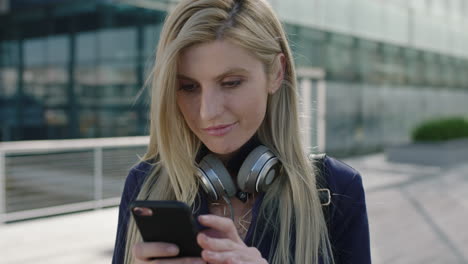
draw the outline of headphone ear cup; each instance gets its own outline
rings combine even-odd
[[[265,191],[275,178],[279,170],[280,163],[277,157],[266,147],[261,145],[255,148],[247,157],[244,161],[238,173],[237,180],[238,185],[241,190],[252,193],[256,191],[258,192]]]
[[[219,200],[223,196],[233,197],[237,191],[235,186],[229,173],[222,163],[217,157],[212,154],[208,154],[199,162],[198,169],[198,175],[201,179],[202,187],[212,200]]]

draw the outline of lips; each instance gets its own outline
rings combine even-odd
[[[212,126],[212,127],[202,129],[210,135],[215,136],[222,136],[226,134],[232,130],[237,123],[237,122],[234,123],[225,125]]]

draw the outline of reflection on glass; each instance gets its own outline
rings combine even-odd
[[[16,91],[16,89],[18,81],[18,72],[16,68],[10,67],[3,67],[5,68],[0,68],[0,97],[5,96],[3,97],[8,97],[13,95]]]
[[[96,32],[87,32],[85,33],[78,33],[76,37],[76,62],[80,64],[88,62],[95,61],[97,58],[97,49],[96,45],[97,41],[97,36]]]
[[[325,60],[324,58],[325,50],[325,33],[315,30],[307,28],[299,28],[298,32],[296,37],[294,38],[296,42],[294,44],[296,47],[295,52],[298,60],[297,63],[301,65],[313,66],[318,67],[322,66]]]
[[[17,41],[1,41],[0,44],[0,67],[5,66],[3,67],[7,66],[18,65],[19,60],[18,55],[19,57],[19,46]]]
[[[134,84],[137,82],[136,69],[135,63],[127,62],[123,62],[119,63],[108,63],[99,65],[98,72],[98,85],[106,85],[127,84]]]
[[[404,61],[401,53],[399,47],[391,45],[383,45],[383,54],[384,64],[383,73],[385,81],[390,84],[404,84],[405,79],[404,73],[405,69]]]
[[[378,60],[378,44],[375,42],[360,39],[357,44],[356,55],[356,59],[353,63],[355,68],[357,69],[357,73],[361,80],[366,83],[375,83],[377,80],[377,73],[378,67],[376,67]]]
[[[423,69],[423,62],[421,57],[421,53],[415,49],[405,48],[404,51],[404,55],[406,66],[406,72],[407,80],[409,85],[419,85],[423,84],[424,80]]]
[[[56,85],[48,85],[45,89],[43,100],[47,107],[67,107],[67,96],[66,92],[68,88],[64,85],[54,84]]]
[[[160,24],[152,25],[148,25],[144,27],[144,53],[145,57],[152,56],[155,54],[156,49],[158,40],[159,40],[159,36],[162,29],[162,23],[158,23]]]
[[[424,59],[425,73],[424,71],[426,82],[431,86],[436,86],[440,85],[441,76],[440,71],[440,67],[438,61],[438,60],[435,54],[428,52],[424,52],[423,59]]]
[[[46,64],[47,49],[46,42],[46,38],[38,38],[36,39],[29,39],[24,41],[24,62],[26,66],[35,66],[42,65]]]
[[[107,29],[103,30],[98,33],[98,51],[99,49],[98,57],[101,59],[119,59],[132,58],[136,56],[136,28],[120,28],[118,29]]]
[[[69,60],[69,38],[66,36],[55,36],[47,38],[47,59],[48,63],[53,64],[60,64],[65,65]]]
[[[353,56],[352,38],[350,37],[333,34],[327,46],[326,59],[326,67],[330,74],[332,79],[350,80],[353,76],[352,60]]]
[[[47,125],[51,127],[64,127],[67,125],[68,121],[68,117],[64,109],[47,109],[45,113],[46,121]]]

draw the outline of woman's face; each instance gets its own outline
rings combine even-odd
[[[178,65],[178,79],[177,104],[186,122],[195,135],[213,152],[217,154],[223,159],[227,159],[254,135],[265,117],[268,93],[277,90],[268,81],[264,69],[263,64],[244,49],[227,41],[214,41],[189,47],[182,52]]]

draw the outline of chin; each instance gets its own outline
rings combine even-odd
[[[234,152],[238,149],[241,148],[226,148],[221,146],[219,147],[214,146],[214,147],[207,146],[210,151],[217,154],[222,155],[228,155]]]
[[[209,142],[205,143],[204,141],[205,146],[212,152],[221,155],[228,155],[233,153],[239,149],[240,149],[243,144],[238,143],[240,144],[218,143],[219,144],[215,143],[210,144]]]

